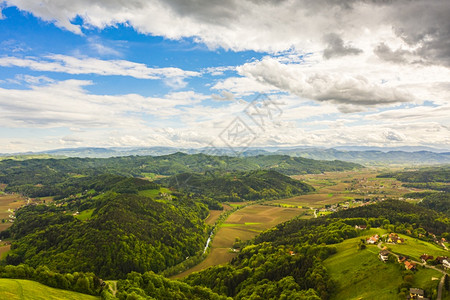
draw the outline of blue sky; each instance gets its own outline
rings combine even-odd
[[[151,1],[135,0],[127,2],[99,0],[61,1],[42,1],[8,0],[0,3],[0,153],[8,153],[74,147],[147,146],[199,147],[281,146],[376,146],[380,147],[421,146],[450,149],[449,119],[450,73],[450,52],[448,44],[450,6],[447,1],[401,1],[381,4],[364,1],[344,2],[317,1],[313,3],[297,0],[258,3],[251,1]],[[409,16],[419,13],[424,17],[413,22]]]

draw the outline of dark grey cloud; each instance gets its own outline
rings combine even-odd
[[[395,33],[406,43],[410,46],[415,48],[415,54],[426,63],[445,65],[450,67],[450,1],[446,0],[422,0],[418,1],[412,1],[407,5],[398,6],[393,8],[387,16],[388,21],[391,23]]]
[[[338,35],[334,33],[330,33],[325,36],[324,39],[327,44],[327,48],[324,50],[323,55],[324,58],[329,59],[333,57],[338,57],[350,55],[355,55],[359,54],[363,52],[361,49],[356,48],[349,45],[345,45],[343,39]]]
[[[410,52],[402,49],[392,50],[389,46],[384,43],[379,43],[374,50],[374,52],[380,59],[391,62],[398,63],[407,63],[407,59],[406,56],[411,54]]]
[[[239,6],[238,2],[235,0],[221,1],[223,0],[192,0],[188,1],[184,0],[167,0],[162,3],[181,16],[189,16],[199,21],[212,24],[223,24],[229,23],[230,20],[236,18]]]

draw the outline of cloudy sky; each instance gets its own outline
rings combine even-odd
[[[411,146],[428,146],[450,150],[450,2],[446,0],[350,0],[283,0],[126,0],[0,0],[0,153],[6,153],[89,146],[164,146],[187,147],[220,146],[378,146],[382,147]]]

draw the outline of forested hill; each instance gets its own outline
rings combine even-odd
[[[181,153],[177,153],[170,155],[154,157],[150,156],[135,156],[100,159],[84,158],[50,159],[34,159],[22,161],[6,160],[0,162],[0,183],[9,184],[6,191],[17,192],[26,192],[30,196],[41,196],[54,195],[53,186],[59,184],[65,185],[68,181],[73,182],[73,178],[79,179],[83,177],[104,174],[110,174],[131,177],[141,177],[159,175],[172,175],[190,172],[196,172],[201,173],[220,170],[221,172],[248,171],[264,169],[274,170],[287,175],[311,173],[319,173],[327,171],[341,171],[362,167],[357,164],[338,161],[318,161],[302,158],[295,158],[283,155],[244,157],[210,156],[203,154],[188,155]]]
[[[15,265],[25,263],[33,267],[45,265],[52,270],[62,272],[92,272],[103,278],[122,278],[132,271],[142,272],[151,271],[158,272],[183,261],[188,257],[202,251],[207,238],[208,232],[203,220],[209,214],[206,206],[182,196],[163,201],[133,194],[120,194],[108,192],[96,198],[92,205],[92,214],[80,219],[66,213],[67,206],[30,205],[17,210],[15,223],[6,231],[2,232],[2,238],[10,236],[13,240],[11,250],[6,257],[6,263]]]
[[[196,196],[205,196],[220,201],[242,201],[251,200],[272,199],[286,197],[290,197],[314,191],[313,187],[303,182],[291,178],[278,172],[271,170],[259,170],[257,171],[221,173],[223,172],[209,172],[205,174],[191,173],[185,173],[162,179],[161,182],[166,185],[176,188],[185,192],[192,193]]]

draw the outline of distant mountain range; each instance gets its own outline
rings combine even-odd
[[[0,154],[0,156],[34,155],[48,155],[55,156],[78,157],[102,158],[134,155],[143,156],[149,155],[154,156],[166,155],[181,152],[188,154],[204,153],[213,155],[242,156],[268,155],[279,154],[313,159],[318,160],[339,160],[358,163],[369,164],[411,164],[415,165],[420,164],[446,164],[450,163],[450,152],[442,149],[436,149],[428,147],[391,147],[387,148],[377,147],[351,147],[344,146],[332,148],[304,147],[284,148],[272,147],[240,149],[220,148],[216,149],[206,148],[186,148],[164,147],[112,147],[104,148],[90,147],[58,149],[39,152],[33,152],[14,154]]]

